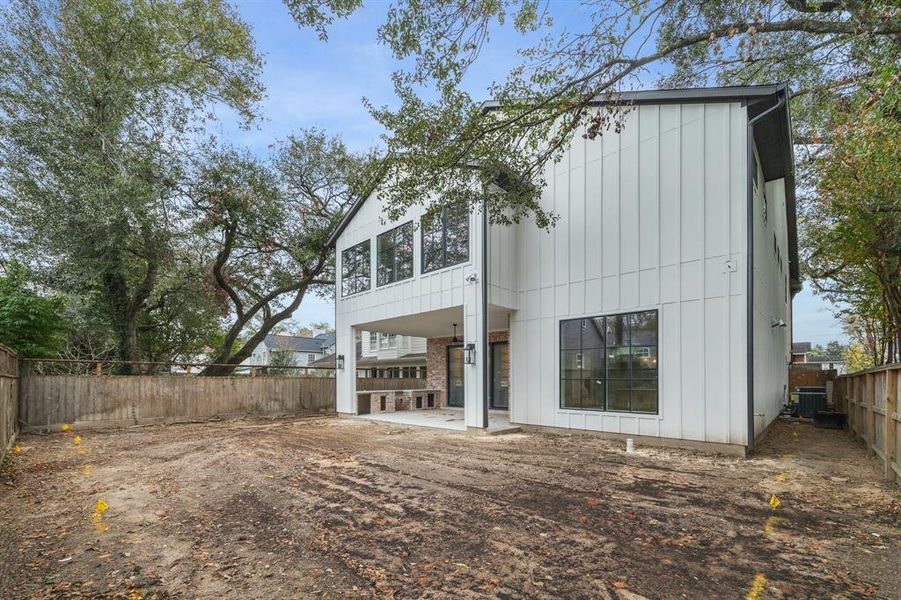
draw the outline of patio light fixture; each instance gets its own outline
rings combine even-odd
[[[464,364],[475,364],[475,343],[467,343],[464,348]]]
[[[342,371],[345,367],[344,356],[343,354],[340,354],[336,355],[336,368]]]
[[[453,343],[458,343],[458,341],[459,341],[457,336],[456,331],[457,324],[455,323],[453,324],[454,334],[452,340]]]

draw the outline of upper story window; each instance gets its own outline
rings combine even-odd
[[[377,285],[384,285],[412,277],[413,273],[413,222],[410,221],[377,236]]]
[[[397,345],[397,336],[394,334],[379,334],[379,349],[386,349],[395,348]]]
[[[370,242],[367,240],[356,245],[346,249],[342,253],[342,295],[346,296],[368,290],[371,284],[371,267]]]
[[[378,345],[378,332],[369,332],[369,345],[370,349],[377,349]]]
[[[436,215],[429,219],[423,218],[422,223],[422,273],[465,262],[469,257],[469,215],[465,206],[444,206]]]
[[[645,311],[634,313],[560,321],[560,404],[561,408],[647,413],[658,413],[657,372],[658,322],[657,311]]]

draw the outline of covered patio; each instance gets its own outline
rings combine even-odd
[[[442,428],[463,431],[468,429],[491,433],[503,432],[511,429],[509,417],[510,395],[509,327],[511,311],[491,305],[489,312],[487,340],[480,332],[472,315],[466,315],[463,305],[356,324],[351,327],[356,337],[361,331],[425,338],[427,342],[425,389],[349,390],[354,402],[351,412],[362,418],[405,425]],[[352,373],[355,365],[347,364],[347,371]],[[474,416],[477,412],[487,416],[480,419]]]

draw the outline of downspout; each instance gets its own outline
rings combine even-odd
[[[785,104],[785,97],[783,93],[775,105],[749,120],[747,126],[747,275],[747,326],[747,398],[748,442],[745,449],[749,452],[753,451],[755,439],[754,423],[755,419],[754,406],[754,284],[754,221],[755,216],[753,190],[753,173],[755,169],[754,152],[754,125],[764,117]],[[766,185],[764,180],[761,185]]]
[[[487,198],[483,200],[482,211],[482,268],[481,287],[483,312],[482,333],[483,342],[481,351],[483,366],[482,378],[483,382],[483,428],[488,429],[489,358],[488,321],[489,317],[488,296],[488,231]]]

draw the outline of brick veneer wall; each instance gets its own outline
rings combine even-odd
[[[426,384],[429,389],[447,390],[447,347],[453,344],[452,337],[444,337],[440,338],[427,338],[426,363],[427,371]],[[509,330],[489,332],[489,342],[509,341]],[[446,403],[445,397],[442,403]],[[462,341],[457,343],[462,345]]]
[[[805,364],[793,364],[789,366],[789,392],[794,391],[799,386],[821,386],[825,387],[827,381],[834,380],[837,376],[837,370],[823,369],[817,364]]]

